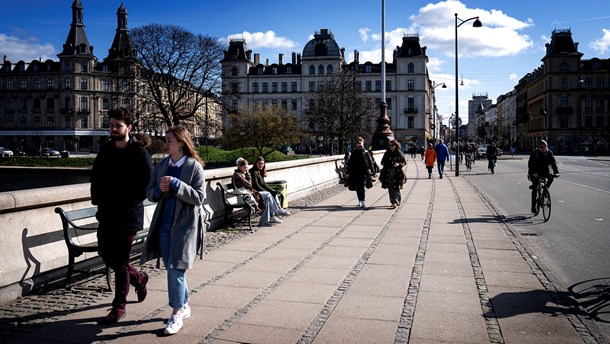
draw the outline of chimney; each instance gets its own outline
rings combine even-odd
[[[301,54],[299,54],[301,53],[297,54],[297,64],[300,65],[301,63]]]
[[[575,48],[577,52],[578,50],[579,42],[575,42],[574,45],[575,43]]]
[[[292,52],[292,64],[295,65],[296,63],[296,52]]]
[[[354,52],[354,60],[355,64],[359,64],[359,54],[358,50],[355,49]]]
[[[422,49],[423,56],[424,55],[426,55],[427,46],[423,46]]]
[[[278,64],[280,65],[283,65],[283,60],[284,54],[280,53],[278,56],[278,62],[279,60]]]
[[[265,65],[268,66],[269,64],[269,60],[267,57]]]
[[[254,64],[257,65],[260,63],[260,54],[256,53],[254,55]]]

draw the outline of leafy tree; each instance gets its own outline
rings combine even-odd
[[[132,42],[137,54],[140,64],[140,75],[145,84],[145,91],[140,93],[144,98],[142,102],[146,104],[151,104],[159,110],[159,114],[167,126],[177,125],[194,117],[205,101],[207,95],[219,92],[221,67],[219,62],[223,55],[224,47],[217,39],[199,34],[195,34],[177,25],[153,23],[136,28],[131,31]]]
[[[262,109],[257,106],[252,106],[240,112],[233,113],[229,115],[229,125],[224,129],[223,141],[228,148],[236,148],[255,147],[259,155],[264,157],[275,151],[279,150],[282,145],[292,143],[298,141],[300,132],[297,126],[297,120],[284,109],[278,106],[270,106]]]
[[[332,146],[333,140],[337,140],[339,152],[343,152],[347,144],[354,141],[358,137],[369,137],[373,130],[373,126],[378,115],[379,108],[375,108],[374,101],[362,92],[354,72],[343,70],[341,72],[333,74],[324,80],[323,86],[318,89],[310,100],[309,108],[305,115],[305,119],[310,130],[313,134],[323,137],[327,145]],[[329,154],[334,153],[331,148]]]

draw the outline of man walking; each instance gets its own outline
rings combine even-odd
[[[91,177],[91,192],[92,204],[99,206],[96,216],[99,222],[97,235],[101,256],[105,264],[115,271],[115,292],[111,312],[103,319],[103,323],[115,323],[125,316],[128,293],[131,285],[135,287],[139,303],[147,296],[148,274],[135,269],[130,263],[131,246],[137,231],[143,229],[144,213],[143,201],[146,197],[146,189],[151,175],[152,165],[150,153],[144,148],[151,142],[149,138],[139,140],[129,135],[132,128],[132,115],[125,109],[113,109],[108,112],[110,118],[110,140],[102,146],[94,162]]]
[[[444,143],[442,139],[440,139],[435,149],[437,158],[437,166],[439,174],[439,178],[442,179],[444,174],[444,166],[446,161],[449,161],[449,152],[448,148]]]

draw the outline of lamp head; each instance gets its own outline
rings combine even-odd
[[[476,19],[473,24],[473,27],[478,28],[482,27],[483,26],[481,21],[480,21],[478,17],[476,17]]]
[[[447,88],[447,86],[444,82],[441,87],[442,88]]]

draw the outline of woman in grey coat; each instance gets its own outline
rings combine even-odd
[[[169,304],[173,310],[164,333],[168,335],[177,333],[181,329],[184,319],[190,317],[191,311],[188,305],[188,289],[185,272],[193,266],[197,253],[198,237],[198,231],[203,229],[203,211],[202,206],[205,196],[204,164],[195,149],[188,131],[183,127],[171,127],[166,133],[164,147],[166,152],[169,156],[159,162],[155,167],[149,184],[147,188],[147,196],[149,200],[158,203],[153,216],[149,232],[141,259],[142,264],[148,260],[161,257],[167,270]]]

